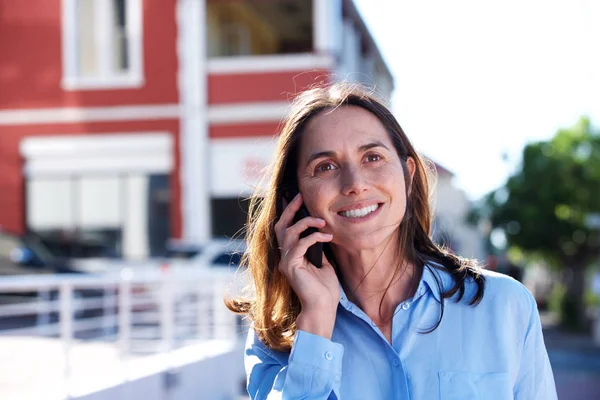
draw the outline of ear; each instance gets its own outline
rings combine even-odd
[[[406,168],[408,169],[409,175],[409,182],[405,182],[408,186],[408,188],[407,192],[410,196],[412,189],[413,178],[416,170],[416,163],[415,161],[412,157],[408,156],[406,162]]]

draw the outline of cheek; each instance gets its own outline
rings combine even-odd
[[[300,187],[304,195],[304,200],[307,207],[311,213],[316,216],[323,216],[325,211],[328,209],[328,204],[330,204],[330,200],[335,196],[333,185],[329,182],[318,180],[307,182]]]
[[[384,190],[391,193],[394,196],[394,200],[398,200],[398,197],[405,198],[406,194],[403,171],[401,167],[392,167],[373,171],[372,182]]]

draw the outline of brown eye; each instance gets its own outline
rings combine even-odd
[[[322,172],[334,170],[335,168],[334,164],[333,164],[329,162],[326,162],[319,164],[315,169],[316,172]]]
[[[375,162],[381,160],[381,156],[377,154],[370,154],[365,157],[365,160],[368,162]]]

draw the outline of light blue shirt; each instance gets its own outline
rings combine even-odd
[[[445,301],[444,314],[440,326],[429,334],[420,333],[433,327],[440,316],[441,295],[435,279],[436,275],[445,290],[452,286],[451,276],[426,265],[414,297],[398,305],[392,324],[392,344],[388,342],[372,320],[342,293],[331,340],[298,330],[291,352],[272,351],[262,343],[251,328],[246,346],[245,359],[249,393],[252,399],[414,399],[467,400],[474,399],[497,400],[552,400],[557,398],[553,376],[543,339],[539,315],[534,299],[525,287],[510,277],[484,270],[487,281],[484,297],[478,306],[467,305],[477,287],[473,281],[467,282],[465,297],[458,303],[451,299]]]

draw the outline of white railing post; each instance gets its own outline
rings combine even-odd
[[[171,350],[174,342],[174,325],[175,321],[174,314],[175,304],[174,306],[173,285],[173,281],[169,272],[167,272],[162,274],[163,278],[160,288],[160,301],[159,305],[160,313],[160,326],[162,339],[161,350],[166,352]]]
[[[118,311],[119,331],[119,340],[121,355],[121,357],[125,357],[128,353],[130,348],[131,326],[131,282],[124,278],[119,284],[119,307]]]
[[[114,309],[112,305],[114,300],[116,296],[116,291],[114,285],[104,285],[102,293],[103,293],[102,302],[102,331],[104,336],[110,336],[114,331],[114,326],[111,322],[111,316]]]
[[[70,352],[73,336],[73,320],[72,297],[73,289],[69,282],[65,282],[60,285],[60,337],[63,345],[64,361],[64,375],[65,393],[68,393],[68,382],[71,375]]]
[[[198,280],[196,283],[196,293],[197,299],[196,304],[197,326],[197,337],[200,339],[209,339],[211,334],[210,313],[210,292],[207,291],[207,287],[211,286],[212,282],[207,282],[204,280]]]
[[[38,334],[42,336],[46,335],[48,331],[48,325],[50,322],[50,314],[51,308],[50,304],[51,298],[49,289],[43,288],[38,291],[38,310],[36,318],[36,323]]]

